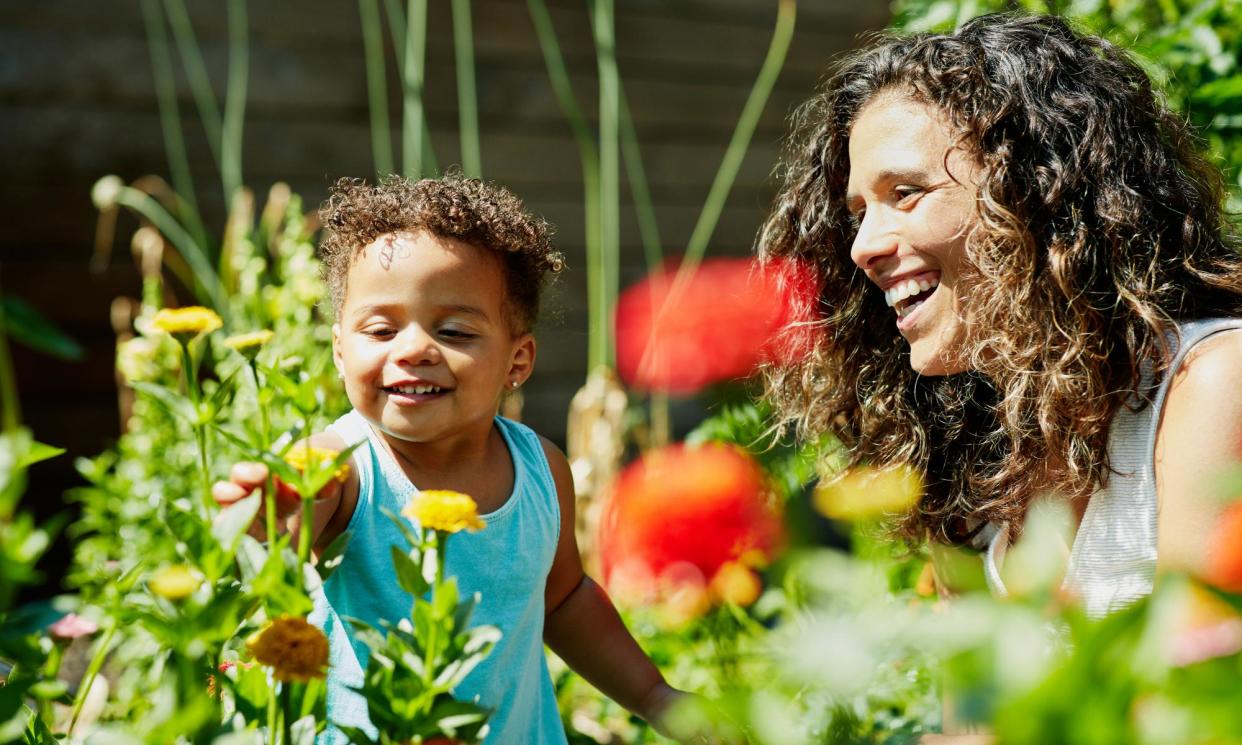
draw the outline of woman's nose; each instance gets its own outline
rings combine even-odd
[[[885,224],[880,217],[869,212],[863,215],[849,253],[853,262],[865,271],[873,269],[875,265],[887,257],[894,255],[897,249],[897,240],[890,226]]]

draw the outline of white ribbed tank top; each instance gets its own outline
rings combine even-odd
[[[1151,404],[1137,412],[1123,407],[1116,415],[1109,431],[1109,458],[1113,471],[1106,485],[1091,496],[1075,537],[1062,587],[1079,598],[1089,617],[1101,617],[1151,593],[1155,576],[1157,552],[1157,501],[1154,457],[1157,431],[1170,381],[1189,351],[1198,343],[1215,333],[1242,328],[1242,319],[1206,319],[1178,324],[1180,339],[1173,340],[1177,350],[1172,366],[1164,376]],[[983,535],[987,547],[983,559],[988,586],[997,597],[1008,595],[999,571],[1009,540],[1008,526],[988,526]]]

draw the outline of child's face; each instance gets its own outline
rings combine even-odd
[[[382,236],[359,252],[348,272],[345,297],[333,333],[335,362],[343,377],[348,397],[353,407],[385,433],[400,440],[421,443],[488,434],[503,390],[525,381],[533,365],[536,344],[529,334],[514,335],[505,308],[506,284],[499,257],[463,242],[422,232]]]

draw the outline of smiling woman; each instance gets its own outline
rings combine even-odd
[[[822,290],[811,312],[824,331],[803,363],[768,369],[768,393],[786,422],[811,435],[831,430],[847,446],[848,466],[908,464],[925,476],[926,493],[903,522],[908,538],[989,548],[984,561],[993,591],[1006,592],[998,565],[1036,497],[1059,494],[1080,520],[1063,586],[1097,616],[1150,593],[1157,566],[1196,570],[1206,561],[1200,540],[1221,510],[1213,475],[1242,454],[1242,396],[1230,382],[1242,372],[1242,262],[1225,216],[1222,176],[1202,155],[1183,118],[1164,107],[1145,72],[1121,50],[1102,39],[1080,34],[1059,18],[1002,14],[975,19],[953,34],[886,37],[841,62],[819,93],[801,109],[784,173],[784,187],[757,243],[764,260],[799,258],[818,267]]]

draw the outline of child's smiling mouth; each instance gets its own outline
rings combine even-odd
[[[411,405],[421,403],[434,399],[451,391],[452,389],[434,384],[422,382],[416,383],[410,382],[380,387],[396,404]]]

